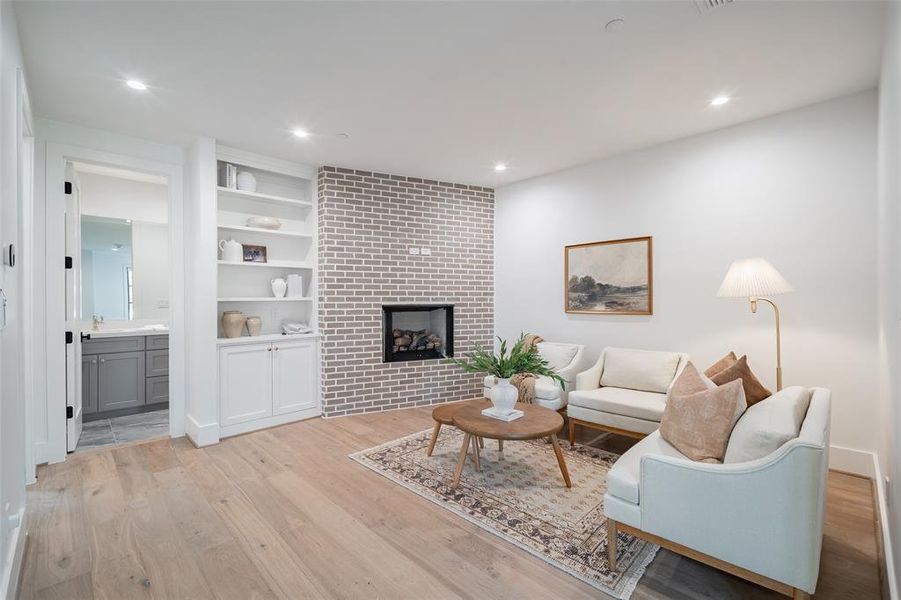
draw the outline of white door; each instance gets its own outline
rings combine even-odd
[[[67,337],[66,360],[67,450],[72,453],[76,448],[82,429],[83,408],[81,394],[82,390],[81,375],[81,281],[80,258],[81,253],[80,226],[79,188],[73,165],[69,162],[66,166],[66,188],[65,239],[67,267],[65,271],[65,312]]]
[[[220,391],[220,426],[226,426],[271,416],[272,412],[272,364],[273,346],[269,344],[247,344],[220,348],[219,355]]]
[[[277,342],[273,344],[273,402],[274,414],[278,415],[317,407],[317,384],[318,368],[317,351],[318,345],[315,340],[300,342]]]

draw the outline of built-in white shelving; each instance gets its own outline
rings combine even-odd
[[[310,239],[314,237],[313,234],[288,230],[280,230],[252,227],[239,225],[225,224],[220,223],[218,226],[219,229],[228,230],[266,235],[283,236],[303,238],[307,238]]]
[[[220,266],[239,267],[268,268],[296,269],[301,270],[315,270],[315,266],[310,264],[296,261],[282,261],[254,262],[235,262],[219,260],[218,263]]]
[[[313,298],[309,297],[285,297],[281,298],[273,297],[221,297],[217,299],[220,302],[243,303],[252,302],[313,302]]]
[[[311,209],[314,205],[312,201],[291,198],[269,194],[234,189],[218,185],[217,189],[220,195],[229,196],[250,200],[280,204],[306,209]]]

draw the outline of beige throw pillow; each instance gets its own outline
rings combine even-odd
[[[735,380],[741,379],[747,404],[748,408],[749,407],[766,398],[773,395],[756,377],[750,369],[747,362],[747,355],[740,358],[735,364],[711,376],[711,380],[718,385],[722,385]]]
[[[743,412],[746,405],[741,381],[736,379],[721,386],[709,388],[693,364],[688,363],[672,389],[661,421],[660,432],[662,437],[688,458],[698,462],[719,463],[723,461],[733,426]]]
[[[738,359],[734,352],[730,351],[729,353],[710,366],[704,373],[708,377],[712,377],[716,374],[735,364],[738,360]]]

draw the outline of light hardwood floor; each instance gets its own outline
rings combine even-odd
[[[245,599],[258,598],[599,598],[604,595],[568,575],[351,461],[348,454],[431,426],[430,410],[425,408],[322,421],[317,419],[230,439],[200,451],[184,439],[158,441],[73,455],[65,463],[40,468],[38,482],[28,490],[29,536],[20,596],[24,599],[138,598]],[[816,600],[879,598],[879,582],[870,481],[833,472],[830,476],[822,569]],[[666,598],[781,598],[775,594],[666,551],[660,552],[631,598],[638,600]],[[619,453],[635,442],[605,434],[592,442]]]

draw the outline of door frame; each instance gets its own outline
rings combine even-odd
[[[34,441],[34,389],[35,355],[33,335],[34,309],[34,277],[36,268],[34,246],[35,128],[26,81],[22,67],[16,69],[17,101],[17,163],[18,183],[17,188],[20,256],[19,281],[20,303],[20,340],[22,351],[22,359],[20,365],[21,391],[25,400],[25,483],[30,484],[36,482],[36,467]]]
[[[51,463],[64,461],[66,457],[66,412],[65,292],[64,269],[65,241],[63,233],[65,205],[64,183],[66,161],[94,163],[152,174],[165,176],[168,180],[169,243],[170,247],[169,362],[169,433],[172,438],[185,435],[185,364],[187,347],[185,322],[186,304],[185,292],[184,211],[184,178],[182,165],[146,159],[73,145],[47,142],[46,146],[45,184],[46,188],[46,295],[47,436],[46,459]]]

